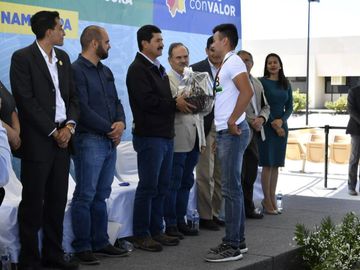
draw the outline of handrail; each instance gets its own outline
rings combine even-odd
[[[325,154],[324,152],[325,159],[324,164],[325,162],[324,175],[324,188],[328,188],[327,186],[328,182],[327,184],[328,176],[327,178],[328,172],[328,137],[330,129],[346,129],[346,127],[343,127],[326,125],[325,126],[313,127],[306,127],[292,128],[288,128],[289,131],[295,130],[310,129],[317,128],[324,129],[325,137]],[[333,189],[337,189],[335,188],[330,188]]]

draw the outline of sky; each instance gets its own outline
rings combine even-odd
[[[280,39],[289,38],[307,38],[308,0],[241,0],[242,18],[242,38],[246,40]],[[311,2],[310,37],[328,37],[351,36],[360,36],[360,25],[359,21],[360,11],[360,0],[320,0],[320,2]]]

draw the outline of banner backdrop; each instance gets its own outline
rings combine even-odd
[[[11,56],[13,52],[34,42],[35,37],[30,28],[30,16],[40,10],[57,10],[60,14],[66,35],[63,48],[68,54],[73,62],[81,51],[79,40],[80,34],[85,27],[92,24],[100,25],[106,29],[109,35],[111,47],[108,58],[103,62],[112,69],[115,77],[118,94],[123,104],[127,120],[127,127],[123,140],[131,140],[131,130],[132,116],[128,100],[125,78],[128,67],[133,60],[138,49],[136,38],[136,32],[140,26],[147,24],[155,24],[162,29],[165,46],[163,52],[163,56],[158,59],[169,70],[169,65],[167,59],[167,51],[170,44],[174,42],[183,42],[190,50],[190,64],[206,58],[205,50],[207,38],[211,35],[214,26],[221,23],[232,23],[237,26],[241,40],[240,0],[56,0],[8,0],[0,2],[0,79],[10,91],[9,72]]]

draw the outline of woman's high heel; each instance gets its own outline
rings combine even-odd
[[[263,213],[269,215],[278,215],[278,211],[274,210],[267,210],[265,206],[264,201],[261,201],[261,204],[263,208]]]

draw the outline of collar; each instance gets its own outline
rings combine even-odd
[[[81,62],[86,66],[89,68],[93,67],[98,68],[102,67],[104,65],[100,62],[102,61],[99,61],[97,66],[96,66],[90,61],[84,57],[80,54],[79,53],[78,60]]]
[[[173,69],[171,69],[172,72],[176,77],[180,82],[184,76],[183,75],[178,73]]]
[[[47,62],[49,59],[49,58],[45,51],[42,48],[39,44],[37,40],[36,39],[36,43],[42,55],[45,59]],[[51,61],[52,59],[51,63],[57,63],[58,59],[57,60],[56,54],[54,48],[52,48],[51,54],[52,56]]]
[[[138,53],[140,54],[151,63],[159,68],[160,68],[160,64],[161,65],[159,61],[156,59],[154,61],[152,60],[147,56],[143,53],[141,52]]]
[[[217,70],[218,68],[213,64],[212,63],[209,59],[208,57],[207,60],[209,64],[211,69]]]

